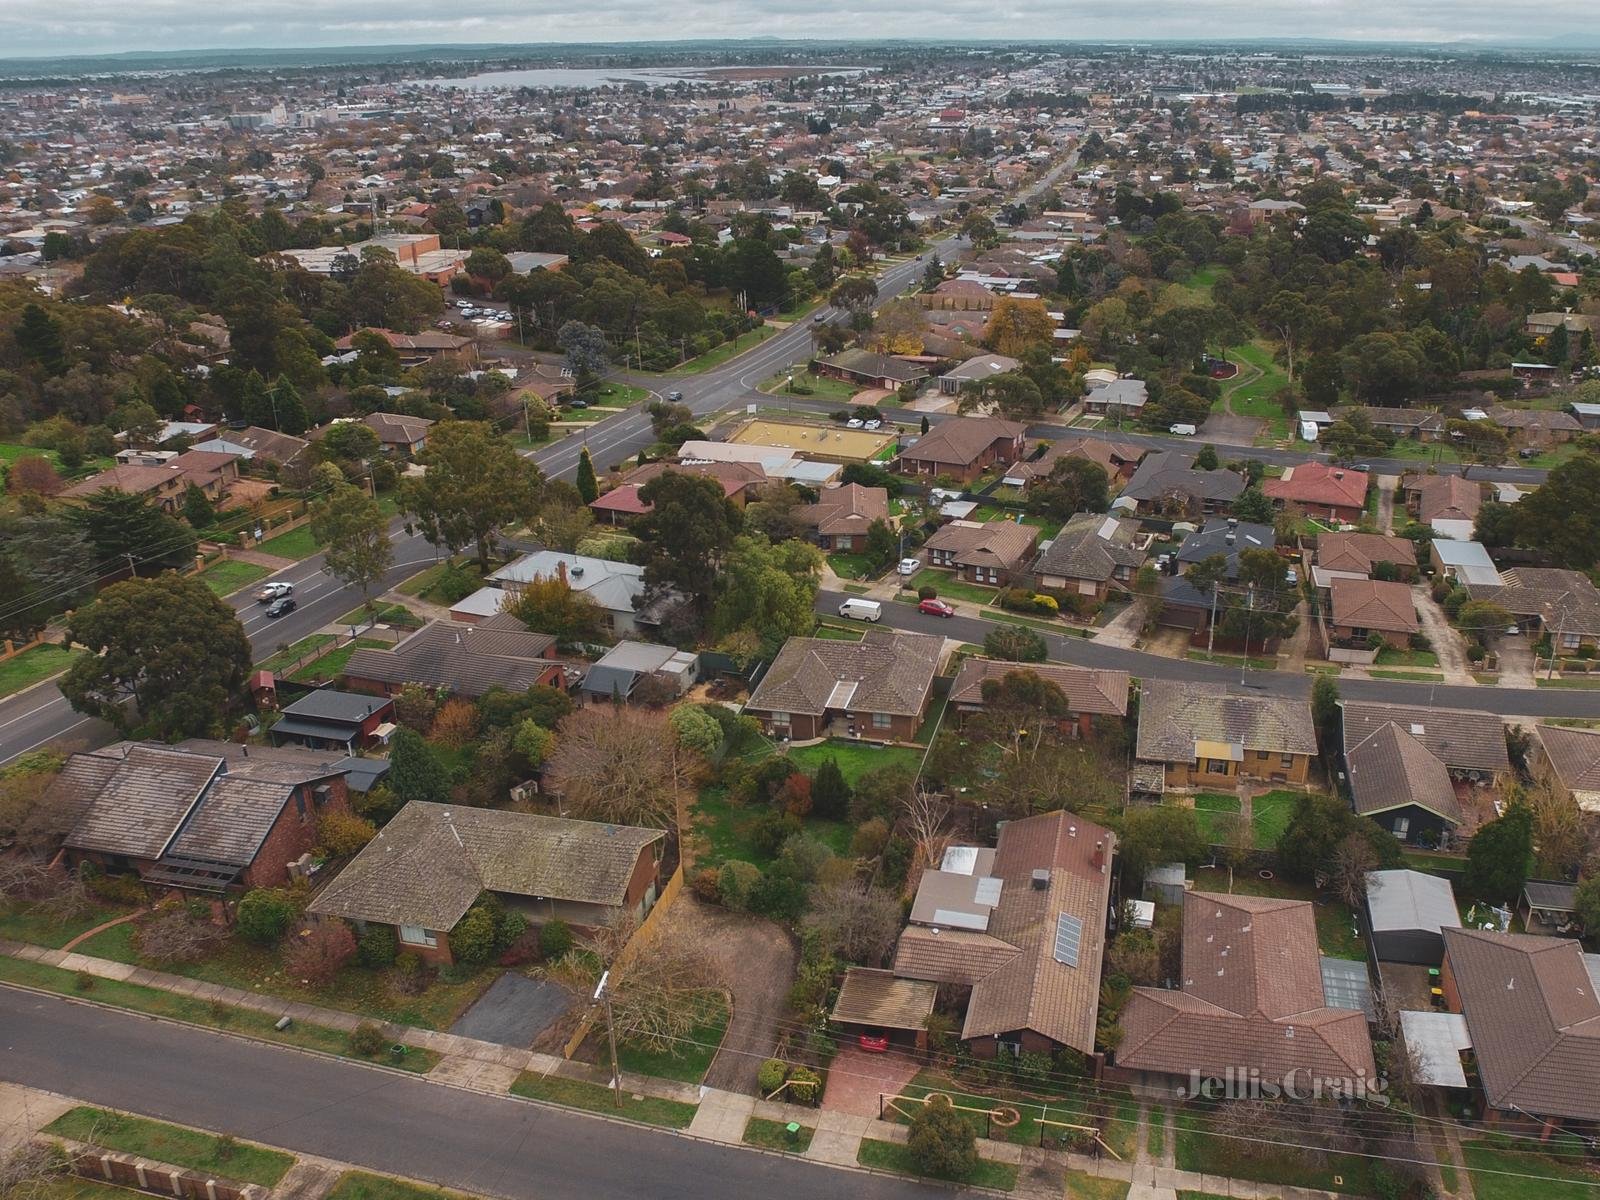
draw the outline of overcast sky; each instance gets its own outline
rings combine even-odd
[[[0,0],[0,56],[236,47],[305,47],[397,44],[607,41],[690,38],[783,37],[1122,38],[1333,37],[1349,39],[1494,42],[1593,31],[1595,0],[1417,0],[1123,0],[1095,3],[1055,0],[592,0],[260,0]]]

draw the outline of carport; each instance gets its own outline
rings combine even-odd
[[[926,1022],[934,1007],[938,986],[931,982],[899,978],[887,970],[851,967],[846,972],[831,1016],[833,1021],[847,1028],[852,1035],[873,1032],[885,1032],[894,1043],[926,1049]]]

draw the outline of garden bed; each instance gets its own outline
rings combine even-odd
[[[927,1178],[917,1167],[908,1148],[900,1144],[864,1137],[858,1150],[857,1162],[864,1166],[919,1178]],[[1018,1168],[1013,1165],[980,1159],[976,1167],[965,1177],[956,1181],[967,1185],[1005,1191],[1014,1190],[1018,1180]]]

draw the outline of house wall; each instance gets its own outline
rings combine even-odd
[[[770,735],[779,737],[786,736],[795,741],[806,741],[818,737],[823,723],[821,718],[811,714],[790,713],[786,723],[781,724],[773,721],[771,712],[761,712],[746,709],[747,714],[755,717],[762,725],[764,731]]]
[[[887,727],[879,727],[872,722],[874,714],[867,712],[844,712],[830,710],[832,732],[835,736],[859,738],[864,741],[894,741],[909,742],[913,740],[921,723],[922,716],[891,715]]]
[[[1245,750],[1243,762],[1219,764],[1227,769],[1221,772],[1207,770],[1205,762],[1170,762],[1166,764],[1165,774],[1167,786],[1178,788],[1218,786],[1233,788],[1241,776],[1266,782],[1305,783],[1309,776],[1310,756],[1301,754],[1290,755],[1290,765],[1285,767],[1278,752]]]
[[[1336,638],[1345,638],[1363,641],[1373,632],[1380,633],[1389,647],[1403,650],[1409,647],[1409,634],[1405,632],[1386,630],[1370,630],[1366,628],[1347,625],[1330,625],[1330,633]]]
[[[326,782],[330,793],[326,803],[316,804],[314,785],[306,784],[297,788],[283,807],[252,862],[242,875],[238,883],[245,888],[282,886],[289,882],[288,865],[313,849],[317,842],[317,823],[321,816],[331,812],[349,814],[351,810],[346,779],[341,777]]]
[[[1092,597],[1098,601],[1104,601],[1110,594],[1109,582],[1074,578],[1064,576],[1040,574],[1035,577],[1036,586],[1040,589],[1045,589],[1068,592],[1076,595]]]
[[[1047,1037],[1032,1030],[1020,1030],[1005,1037],[1006,1043],[1019,1043],[1023,1052],[1049,1055],[1061,1048],[1060,1044]],[[985,1060],[994,1060],[1002,1053],[1010,1054],[1009,1048],[1003,1051],[1001,1047],[1002,1039],[996,1036],[986,1036],[967,1040],[966,1044],[974,1058]]]
[[[1438,966],[1443,957],[1443,938],[1437,931],[1418,930],[1393,930],[1374,933],[1372,938],[1375,955],[1380,961],[1433,966]]]

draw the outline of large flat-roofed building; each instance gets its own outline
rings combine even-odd
[[[896,432],[848,428],[831,423],[825,425],[757,419],[747,422],[727,440],[740,445],[770,447],[787,450],[798,456],[840,462],[869,462],[897,441]]]

